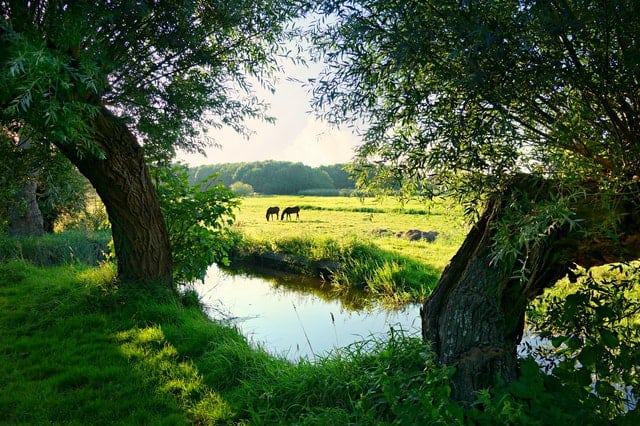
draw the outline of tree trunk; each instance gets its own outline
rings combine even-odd
[[[37,183],[38,171],[30,165],[28,161],[24,163],[15,159],[14,167],[21,168],[22,170],[14,170],[15,175],[19,176],[18,180],[23,182],[14,197],[12,206],[9,210],[8,217],[8,235],[15,237],[40,236],[44,234],[43,216],[37,202]],[[28,153],[33,148],[26,138],[20,137],[17,147],[21,153]]]
[[[44,234],[43,219],[42,215],[37,203],[36,196],[37,182],[27,182],[22,187],[15,197],[13,205],[9,211],[8,224],[8,234],[13,237],[40,236]]]
[[[527,192],[529,199],[549,195],[553,188],[549,183],[521,175],[501,197],[489,200],[483,214],[443,273],[436,288],[421,310],[423,338],[433,349],[441,363],[456,366],[456,372],[451,382],[453,398],[465,404],[474,402],[477,391],[491,387],[501,380],[507,383],[518,377],[517,346],[523,334],[525,310],[529,302],[565,275],[570,266],[576,263],[586,267],[618,261],[638,258],[638,222],[630,215],[626,218],[633,221],[624,227],[625,235],[619,234],[617,241],[621,243],[614,246],[611,239],[594,238],[595,234],[558,229],[506,265],[504,261],[498,265],[491,261],[494,248],[495,224],[506,212],[515,194],[514,189]],[[597,225],[597,212],[592,209],[598,204],[585,200],[584,205],[576,207],[586,226]],[[529,269],[525,280],[515,277],[524,260]]]
[[[123,280],[143,282],[158,282],[172,287],[172,256],[166,226],[162,215],[155,188],[149,174],[142,147],[138,144],[134,135],[119,119],[103,108],[94,120],[93,125],[96,132],[96,141],[105,154],[105,159],[99,159],[89,154],[79,155],[75,148],[60,146],[61,150],[78,168],[81,173],[91,182],[104,204],[110,220],[118,266],[118,276]]]

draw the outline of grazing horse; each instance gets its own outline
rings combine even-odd
[[[270,207],[267,209],[266,216],[267,221],[269,221],[271,216],[274,215],[275,215],[275,220],[277,220],[280,209],[276,206],[277,207]]]
[[[286,215],[289,220],[291,219],[291,215],[295,213],[296,214],[296,218],[299,219],[299,213],[300,209],[297,205],[293,207],[288,207],[284,209],[281,216],[281,220],[283,220],[285,216]]]

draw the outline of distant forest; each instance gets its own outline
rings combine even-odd
[[[339,164],[327,166],[312,167],[299,163],[276,161],[265,161],[261,162],[241,163],[230,163],[199,166],[188,170],[191,183],[199,182],[214,174],[218,177],[213,182],[220,182],[229,188],[243,195],[253,192],[263,194],[290,195],[349,195],[355,188],[354,182],[344,168],[345,164]]]

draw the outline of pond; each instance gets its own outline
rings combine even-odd
[[[385,338],[391,327],[416,336],[420,336],[419,304],[410,305],[400,310],[377,308],[365,308],[366,294],[356,294],[340,299],[332,295],[328,285],[321,280],[264,269],[253,272],[223,270],[216,265],[211,265],[204,281],[194,286],[206,308],[208,315],[214,319],[227,321],[238,327],[251,343],[262,348],[275,355],[281,355],[293,361],[305,358],[312,360],[326,356],[335,349],[373,337]]]

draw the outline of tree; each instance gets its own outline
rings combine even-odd
[[[232,192],[240,196],[248,196],[254,193],[254,191],[253,187],[249,184],[239,181],[235,181],[237,182],[232,183],[229,188]]]
[[[640,171],[640,3],[629,0],[598,2],[578,0],[502,0],[496,1],[386,0],[338,1],[326,0],[317,11],[322,15],[309,34],[327,66],[314,86],[315,106],[324,118],[333,122],[368,123],[353,168],[360,173],[360,182],[374,189],[396,184],[409,194],[419,187],[463,200],[473,213],[484,204],[474,226],[422,310],[423,334],[442,362],[458,366],[452,382],[453,396],[462,401],[472,402],[476,392],[501,380],[508,382],[519,375],[515,348],[522,335],[526,305],[565,274],[575,264],[590,266],[640,257],[640,194],[638,186]]]
[[[0,196],[2,200],[0,215],[6,218],[8,235],[16,237],[37,236],[44,234],[43,217],[37,203],[37,196],[36,191],[39,171],[33,154],[34,150],[32,145],[15,133],[5,131],[0,134],[0,152],[4,161],[0,174],[0,180],[3,184]]]
[[[119,276],[128,280],[156,281],[172,285],[171,252],[166,228],[146,163],[147,157],[166,162],[178,148],[197,152],[210,141],[201,135],[205,127],[227,125],[243,133],[243,119],[265,117],[265,106],[251,94],[250,76],[268,87],[270,78],[278,68],[276,55],[282,48],[279,43],[287,32],[285,25],[299,10],[294,2],[265,0],[229,2],[170,1],[166,2],[140,1],[56,2],[43,0],[34,2],[1,1],[0,36],[0,125],[24,134],[30,142],[56,145],[92,184],[105,205],[111,222]]]

